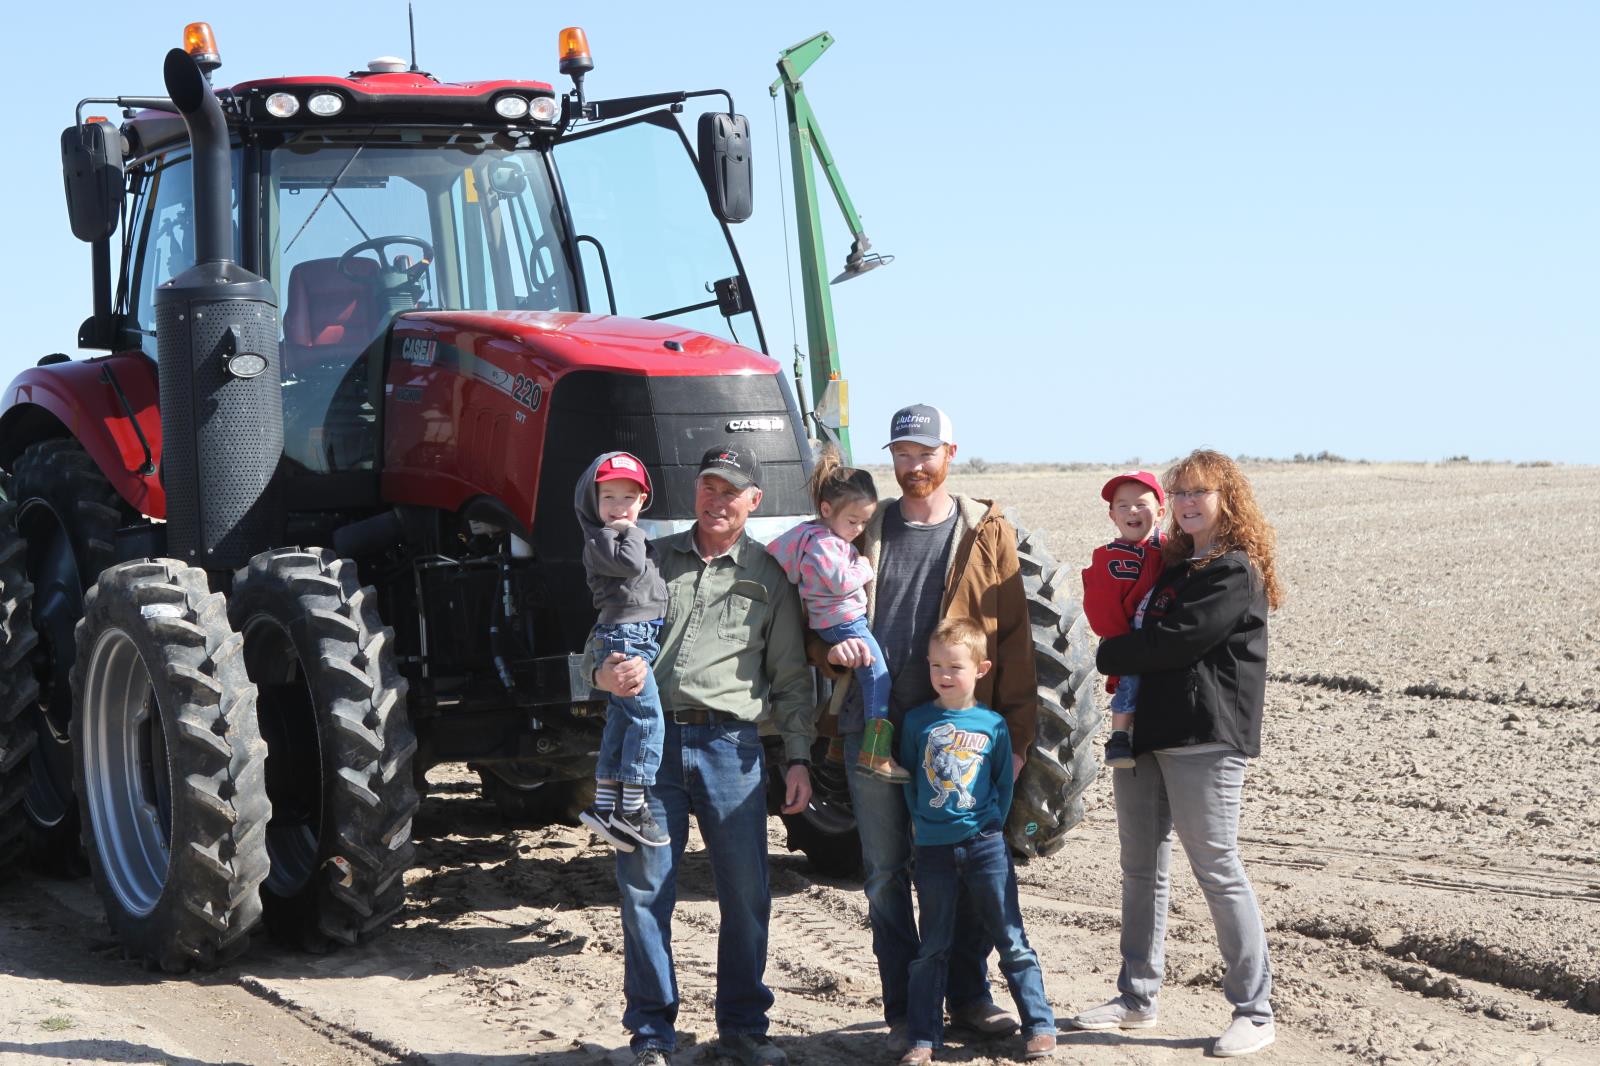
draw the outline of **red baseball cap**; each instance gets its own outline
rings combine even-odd
[[[652,493],[651,483],[643,463],[630,453],[619,452],[604,460],[598,465],[594,481],[598,484],[613,480],[626,479],[642,485],[647,494]]]
[[[1108,502],[1112,502],[1116,489],[1122,483],[1131,481],[1140,483],[1153,491],[1160,506],[1164,506],[1164,494],[1157,475],[1147,471],[1140,470],[1126,472],[1115,476],[1106,482],[1102,489],[1102,498]]]

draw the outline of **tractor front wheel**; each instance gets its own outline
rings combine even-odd
[[[364,941],[383,929],[405,902],[404,874],[413,858],[412,823],[419,803],[411,766],[417,745],[405,707],[407,683],[397,672],[391,632],[381,624],[374,590],[360,586],[355,564],[324,548],[285,548],[262,553],[236,573],[228,613],[244,642],[244,663],[258,690],[260,727],[269,754],[266,783],[273,813],[265,834],[272,867],[264,887],[265,924],[276,939],[314,952]]]
[[[256,690],[245,673],[242,640],[229,625],[224,597],[210,591],[205,572],[171,559],[125,563],[103,571],[86,596],[71,683],[76,699],[71,723],[76,793],[82,815],[83,842],[108,921],[128,953],[170,973],[214,966],[242,952],[261,913],[260,885],[269,870],[265,839],[269,808],[264,773],[267,752],[256,728]]]

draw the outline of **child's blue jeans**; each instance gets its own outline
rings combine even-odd
[[[609,696],[605,724],[595,772],[596,779],[645,786],[653,785],[661,762],[664,731],[663,715],[657,685],[652,671],[647,670],[642,691],[631,697]],[[591,636],[595,662],[603,662],[612,651],[641,659],[652,665],[659,652],[660,620],[596,625]]]
[[[835,645],[851,638],[862,639],[867,645],[874,661],[869,665],[856,667],[853,672],[862,690],[862,703],[866,719],[887,718],[891,682],[882,650],[870,631],[865,616],[816,631],[828,644]]]
[[[1110,708],[1113,714],[1135,714],[1136,703],[1139,680],[1138,675],[1120,677],[1118,685],[1111,699]]]
[[[1019,907],[1017,881],[1001,827],[996,824],[956,844],[916,846],[915,879],[920,915],[920,952],[910,966],[908,1015],[909,1037],[913,1046],[934,1047],[941,1046],[949,957],[956,937],[958,914],[979,919],[998,950],[1000,971],[1005,977],[1018,1010],[1025,1038],[1056,1031],[1056,1022],[1044,990],[1041,966],[1026,938]]]

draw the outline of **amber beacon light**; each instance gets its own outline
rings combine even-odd
[[[207,22],[193,22],[185,26],[183,48],[203,70],[211,70],[221,65],[220,56],[212,29]]]
[[[569,27],[561,30],[559,36],[560,72],[564,75],[570,75],[587,73],[593,69],[593,63],[585,31],[578,27]]]

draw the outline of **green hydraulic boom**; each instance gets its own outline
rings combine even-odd
[[[847,462],[850,458],[847,382],[841,375],[832,301],[824,266],[826,254],[813,153],[835,197],[854,240],[843,270],[832,282],[837,284],[892,261],[892,257],[874,253],[804,90],[801,77],[835,41],[825,31],[782,51],[777,66],[780,76],[769,88],[774,98],[782,89],[787,107],[793,187],[809,352],[809,408],[801,369],[807,358],[796,343],[795,359],[796,394],[816,439],[836,442]]]

